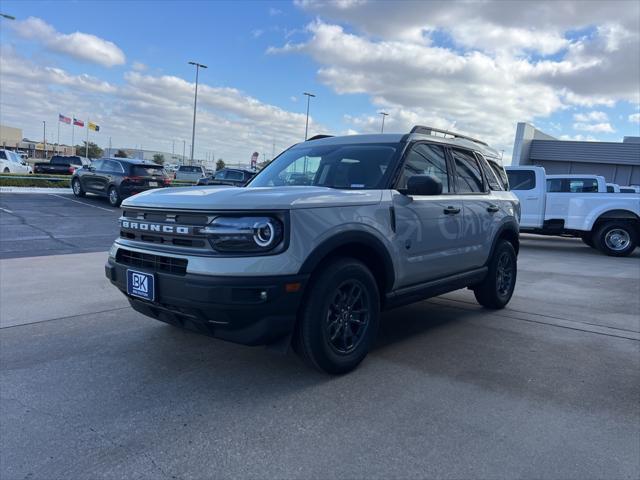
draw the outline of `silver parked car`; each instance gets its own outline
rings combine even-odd
[[[207,176],[205,168],[203,166],[187,165],[181,165],[176,171],[175,175],[175,179],[180,181],[184,181],[193,182],[194,184],[198,182],[198,180]]]
[[[153,318],[227,340],[250,345],[275,343],[285,348],[290,344],[311,365],[329,373],[344,373],[356,367],[365,357],[376,336],[381,311],[465,287],[472,288],[479,303],[492,310],[502,308],[510,301],[516,282],[519,241],[519,202],[505,187],[497,152],[482,142],[451,132],[417,126],[410,133],[314,138],[287,149],[244,187],[222,186],[184,189],[172,188],[142,193],[124,201],[119,236],[111,250],[105,272],[110,281],[126,295],[134,309]]]

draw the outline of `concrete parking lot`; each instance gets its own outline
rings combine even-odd
[[[574,239],[524,236],[519,261],[519,278],[514,297],[508,308],[495,313],[478,307],[469,291],[460,291],[385,313],[377,345],[359,369],[344,377],[330,377],[308,369],[293,355],[234,345],[176,329],[137,314],[102,275],[106,251],[117,231],[115,221],[119,213],[98,199],[84,199],[85,207],[68,199],[2,195],[0,202],[3,233],[0,266],[0,478],[347,478],[640,478],[640,248],[629,258],[607,258]],[[11,251],[10,242],[25,244]]]

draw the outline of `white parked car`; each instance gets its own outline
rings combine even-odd
[[[0,173],[29,174],[33,173],[32,168],[16,153],[10,150],[0,149]]]
[[[579,237],[588,245],[612,256],[626,256],[632,253],[640,239],[640,195],[625,193],[607,193],[605,178],[594,175],[576,175],[546,176],[544,167],[524,166],[505,167],[509,178],[510,190],[519,197],[521,209],[520,231],[546,235],[558,235]]]

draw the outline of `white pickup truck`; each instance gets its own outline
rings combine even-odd
[[[520,231],[545,235],[578,236],[588,245],[612,256],[629,256],[638,245],[640,237],[640,193],[606,193],[606,183],[603,177],[592,175],[560,175],[546,176],[544,168],[531,166],[506,167],[511,191],[519,198],[521,207]]]

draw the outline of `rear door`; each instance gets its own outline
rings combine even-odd
[[[103,160],[97,160],[93,162],[90,168],[85,171],[79,172],[79,177],[81,181],[83,188],[88,192],[96,193],[97,191],[96,180],[97,172],[102,169]]]
[[[484,178],[480,164],[472,151],[455,148],[450,149],[455,172],[455,190],[462,202],[464,210],[463,217],[464,226],[462,240],[464,247],[464,252],[461,257],[467,270],[485,265],[491,249],[497,223],[493,217],[500,214],[500,206],[491,198],[488,184]]]
[[[536,171],[532,169],[515,169],[508,168],[507,173],[509,180],[510,189],[520,200],[521,215],[520,226],[524,228],[541,228],[543,225],[545,210],[545,185],[541,183],[545,181],[542,175],[536,175]],[[560,180],[557,185],[562,185]]]
[[[462,201],[452,190],[449,168],[444,147],[440,145],[427,143],[418,143],[413,145],[405,157],[395,188],[401,191],[406,188],[408,179],[414,175],[431,175],[440,179],[443,186],[443,194],[434,196],[408,195],[396,194],[393,198],[393,204],[396,220],[396,234],[397,250],[402,253],[400,261],[402,271],[399,277],[399,286],[406,286],[444,277],[464,270],[464,266],[459,263],[459,256],[463,248],[462,242],[463,226]]]

